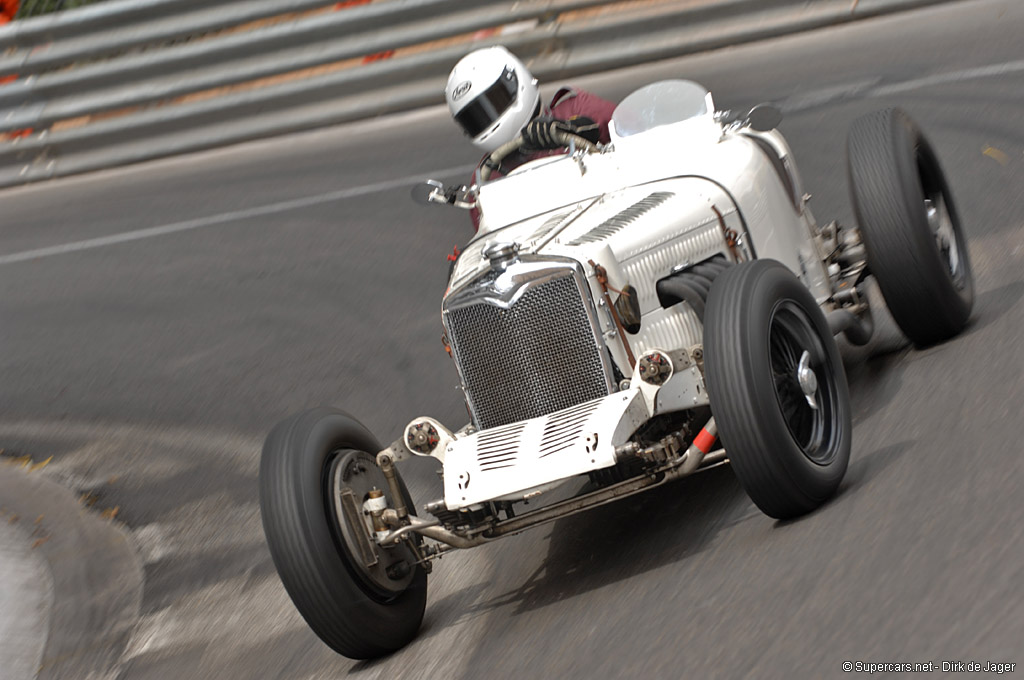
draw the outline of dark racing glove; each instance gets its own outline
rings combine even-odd
[[[591,119],[584,117],[576,117],[569,121],[548,117],[538,117],[527,124],[523,130],[524,148],[529,151],[558,150],[566,145],[557,140],[558,132],[575,134],[597,143],[599,136],[598,125]]]

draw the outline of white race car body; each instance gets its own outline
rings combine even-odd
[[[640,426],[658,414],[708,405],[702,374],[690,350],[702,344],[702,325],[693,308],[685,302],[663,307],[655,286],[660,279],[716,256],[731,262],[768,257],[784,263],[823,304],[833,293],[816,237],[817,230],[784,138],[776,131],[761,132],[717,120],[710,94],[693,83],[670,81],[639,90],[619,106],[611,123],[612,145],[600,153],[565,155],[531,162],[504,178],[480,185],[476,203],[482,215],[479,233],[459,258],[443,306],[446,329],[475,423],[454,435],[436,423],[443,441],[430,453],[444,462],[445,504],[450,511],[494,500],[520,500],[538,495],[559,481],[616,464],[615,452]],[[627,356],[627,344],[635,359],[658,350],[672,358],[674,374],[662,386],[643,383]],[[620,333],[608,302],[627,286],[635,288],[642,322],[636,335]],[[656,103],[664,116],[666,98],[675,97],[692,116],[675,122],[647,121]],[[484,254],[497,243],[513,248],[501,262]],[[599,281],[595,264],[607,272],[608,297]],[[551,335],[551,326],[562,323],[573,327]],[[552,288],[533,301],[526,293]],[[546,398],[561,391],[565,398]]]
[[[668,81],[641,88],[618,105],[611,123],[612,143],[602,149],[553,125],[546,133],[571,153],[528,163],[490,183],[485,175],[524,144],[521,136],[491,153],[474,187],[447,188],[432,179],[412,189],[418,201],[481,210],[481,229],[455,263],[441,308],[446,340],[473,421],[455,433],[429,416],[417,418],[385,449],[366,428],[347,412],[319,407],[289,417],[269,432],[261,459],[261,511],[274,563],[296,606],[323,641],[349,658],[368,659],[399,649],[416,635],[426,603],[427,572],[449,550],[471,548],[594,508],[727,462],[749,497],[767,516],[785,520],[813,511],[837,491],[849,464],[853,426],[848,387],[836,335],[867,346],[875,335],[872,311],[884,304],[905,336],[923,347],[951,338],[967,326],[973,303],[973,282],[965,235],[938,160],[920,129],[900,108],[876,112],[854,121],[848,140],[848,167],[857,228],[815,224],[786,144],[775,128],[782,113],[762,105],[743,115],[715,111],[710,93],[688,81]],[[395,464],[412,456],[432,456],[443,464],[444,497],[416,506]],[[649,521],[671,521],[653,509]]]

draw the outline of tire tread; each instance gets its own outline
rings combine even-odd
[[[350,659],[370,659],[394,652],[409,642],[417,632],[424,613],[426,596],[426,575],[421,567],[407,590],[389,602],[379,602],[368,596],[356,582],[351,567],[332,540],[325,509],[317,493],[316,501],[310,498],[316,491],[303,476],[304,467],[311,465],[311,446],[326,435],[322,428],[337,430],[333,438],[351,448],[373,452],[380,448],[375,438],[348,414],[332,409],[318,408],[294,416],[278,424],[267,437],[262,454],[259,479],[261,513],[264,530],[275,566],[285,587],[300,613],[317,635],[331,648]]]
[[[924,214],[924,195],[916,163],[916,153],[920,153],[933,169],[944,190],[948,209],[958,232],[960,227],[954,204],[933,151],[915,123],[901,109],[891,108],[864,115],[851,125],[847,146],[848,170],[852,202],[868,255],[869,268],[876,278],[896,322],[911,341],[920,346],[927,346],[948,339],[962,330],[970,315],[973,298],[967,247],[960,248],[961,258],[967,270],[967,285],[962,292],[956,289],[940,258]]]
[[[823,315],[807,289],[780,262],[759,260],[732,267],[716,279],[709,298],[704,332],[705,366],[709,396],[721,437],[737,478],[755,504],[767,515],[779,519],[795,518],[816,508],[834,493],[846,470],[850,448],[850,420],[847,387],[838,354]],[[820,470],[803,456],[792,440],[767,381],[759,379],[760,361],[750,333],[751,318],[764,301],[761,290],[783,284],[814,321],[819,334],[834,353],[833,360],[839,367],[838,379],[841,385],[842,439],[834,461]]]

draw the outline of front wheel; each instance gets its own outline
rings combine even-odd
[[[853,123],[848,140],[848,168],[851,195],[857,219],[866,248],[869,269],[876,279],[894,319],[909,339],[920,346],[941,342],[959,333],[965,326],[970,316],[974,298],[973,276],[966,241],[951,193],[934,151],[916,124],[901,109],[888,109],[864,116]]]
[[[782,264],[768,259],[739,264],[724,271],[713,283],[707,303],[704,332],[705,369],[711,406],[724,447],[739,481],[755,504],[767,515],[781,520],[812,511],[834,494],[845,473],[850,456],[852,423],[847,383],[841,359],[825,317],[806,287]]]
[[[417,633],[426,608],[426,573],[407,544],[384,548],[372,541],[371,528],[361,510],[372,489],[383,491],[390,507],[395,507],[385,478],[373,455],[382,448],[373,436],[348,413],[320,407],[284,420],[271,431],[264,445],[260,470],[260,506],[265,534],[276,569],[295,606],[316,634],[335,651],[352,659],[370,659],[390,653],[407,644]],[[406,508],[413,507],[403,484]]]

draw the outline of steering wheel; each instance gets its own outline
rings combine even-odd
[[[521,134],[510,141],[491,152],[481,165],[480,174],[481,181],[487,181],[494,169],[496,169],[505,158],[522,147],[525,141]],[[551,133],[555,140],[566,147],[573,145],[588,152],[597,151],[597,145],[582,136],[556,129]]]

